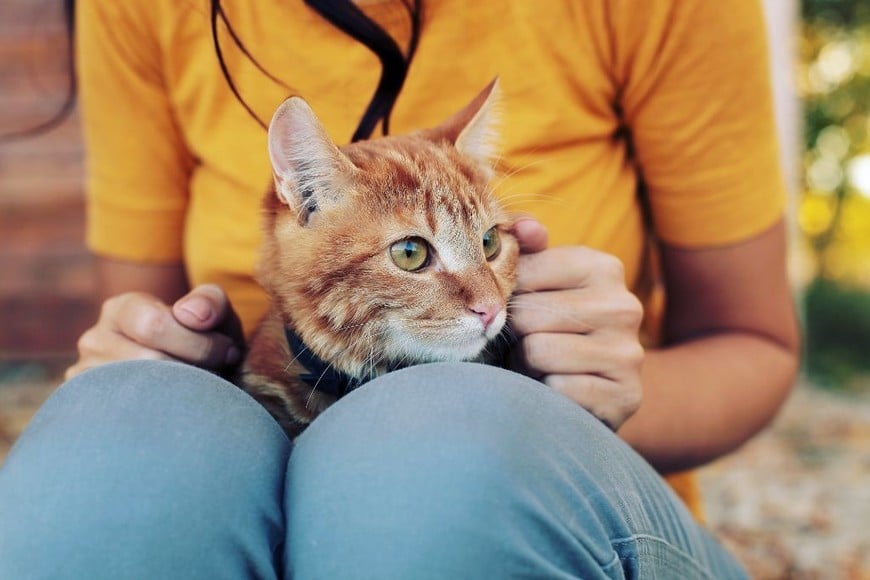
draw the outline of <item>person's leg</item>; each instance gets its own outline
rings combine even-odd
[[[386,375],[353,392],[325,412],[298,438],[289,464],[287,492],[288,536],[285,566],[296,580],[315,578],[557,578],[743,578],[740,568],[695,522],[662,480],[639,456],[585,410],[537,382],[501,369],[470,364],[435,364],[411,368]]]
[[[0,472],[0,578],[209,578],[279,577],[281,546],[284,540],[283,485],[291,445],[279,427],[261,407],[236,387],[205,371],[181,364],[140,361],[110,364],[82,374],[61,387],[43,406],[12,450]]]

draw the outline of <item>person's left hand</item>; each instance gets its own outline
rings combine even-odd
[[[513,228],[521,249],[518,268],[517,288],[509,304],[509,324],[520,340],[512,352],[511,363],[513,369],[539,380],[578,403],[616,431],[640,406],[642,395],[640,372],[645,351],[639,341],[639,328],[643,312],[639,300],[626,288],[622,263],[613,256],[581,246],[547,248],[547,232],[540,223],[531,219],[520,219]]]

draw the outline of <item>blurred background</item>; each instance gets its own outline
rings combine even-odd
[[[758,578],[870,578],[870,0],[766,0],[783,160],[792,190],[792,276],[806,334],[805,370],[794,394],[774,424],[744,448],[701,471],[708,523]],[[50,122],[66,106],[70,87],[68,39],[61,0],[0,0],[0,134],[12,137],[0,141],[0,461],[33,412],[57,384],[63,369],[72,361],[77,336],[95,320],[98,308],[93,264],[83,245],[82,150],[76,109],[55,125]],[[31,135],[13,135],[46,122],[53,126]]]
[[[804,300],[807,328],[807,372],[814,382],[831,388],[866,392],[867,382],[860,376],[870,370],[870,2],[847,0],[805,0],[799,46],[799,64],[796,87],[803,104],[804,134],[801,154],[802,180],[797,209],[797,222],[800,231],[797,252],[805,260],[798,281],[805,290]]]

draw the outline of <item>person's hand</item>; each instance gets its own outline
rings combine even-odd
[[[78,361],[66,371],[66,379],[71,378],[85,370],[108,362],[134,359],[175,360],[185,362],[213,371],[225,370],[237,364],[241,358],[244,341],[239,320],[232,308],[224,291],[216,285],[206,284],[197,287],[170,306],[148,294],[133,292],[121,294],[104,301],[98,322],[83,334],[78,341]]]
[[[625,286],[623,266],[618,258],[581,246],[547,248],[547,232],[540,223],[531,219],[521,219],[513,228],[520,245],[517,288],[509,306],[511,327],[520,339],[511,356],[512,367],[519,372],[538,379],[578,403],[615,430],[638,409],[642,396],[640,374],[644,353],[638,336],[643,311],[639,301]]]

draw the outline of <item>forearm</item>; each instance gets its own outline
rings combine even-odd
[[[620,430],[620,435],[661,472],[672,472],[703,464],[733,450],[766,425],[776,412],[788,394],[795,379],[799,358],[794,349],[758,335],[738,332],[728,332],[695,339],[666,348],[648,351],[643,369],[644,400],[639,410]]]
[[[97,257],[97,269],[100,282],[101,299],[104,300],[116,295],[132,291],[143,292],[153,295],[165,303],[170,304],[185,294],[189,289],[184,268],[181,263],[169,264],[145,264]]]

